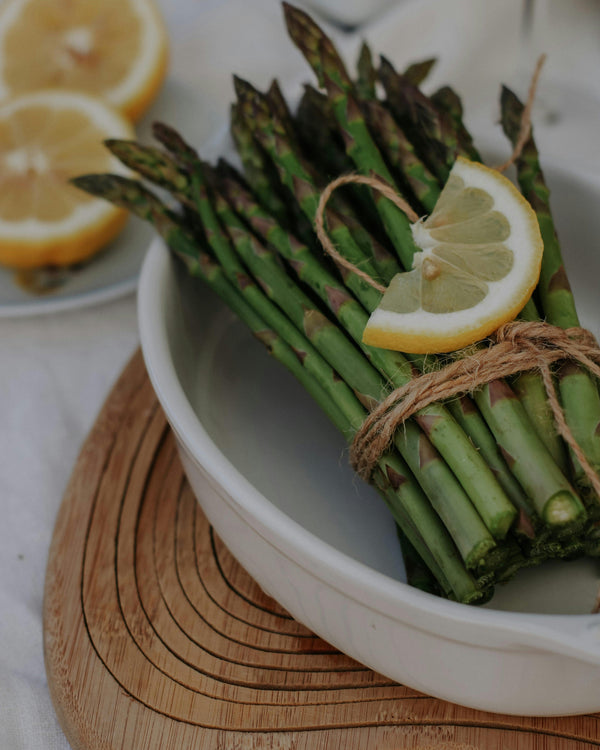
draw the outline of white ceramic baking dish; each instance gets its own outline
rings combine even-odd
[[[552,715],[590,712],[600,710],[600,616],[590,614],[598,586],[598,564],[589,560],[547,565],[537,570],[522,572],[513,582],[500,588],[491,603],[482,608],[452,603],[407,586],[393,522],[378,495],[351,474],[342,439],[299,386],[200,282],[187,277],[159,240],[154,241],[145,260],[139,290],[139,321],[142,347],[150,378],[175,434],[188,479],[205,513],[233,554],[263,588],[300,621],[331,644],[371,668],[425,693],[478,709],[524,715]],[[600,267],[597,239],[600,235],[600,185],[591,178],[587,182],[566,172],[552,172],[553,198],[571,277],[585,324],[597,333],[600,309],[597,292]]]

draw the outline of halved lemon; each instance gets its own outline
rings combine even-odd
[[[103,98],[134,120],[144,112],[157,94],[163,81],[167,65],[167,33],[161,16],[153,0],[4,0],[0,5],[0,101],[13,95],[44,88],[62,88],[85,91]]]
[[[543,250],[543,244],[536,216],[530,205],[509,180],[495,169],[458,157],[431,215],[411,225],[415,242],[421,252],[415,253],[413,268],[393,278],[378,307],[372,314],[364,331],[363,340],[368,345],[412,353],[444,353],[465,347],[489,335],[503,324],[515,318],[529,299],[538,281]]]
[[[99,199],[92,198],[69,184],[68,180],[75,175],[90,172],[128,172],[102,145],[105,138],[133,138],[133,126],[125,116],[109,107],[101,100],[83,93],[57,90],[24,94],[0,106],[0,263],[15,268],[33,268],[50,265],[69,265],[87,258],[101,248],[121,230],[127,218],[127,212]]]

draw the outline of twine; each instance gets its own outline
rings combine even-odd
[[[381,193],[403,211],[412,222],[418,221],[419,217],[410,206],[390,185],[379,178],[352,173],[338,177],[328,184],[322,193],[317,207],[315,219],[316,233],[324,249],[336,262],[356,275],[383,294],[387,288],[379,284],[368,274],[342,256],[337,250],[326,232],[324,219],[326,205],[334,191],[345,184],[364,184]]]
[[[502,327],[495,333],[490,347],[457,360],[438,371],[419,376],[402,388],[397,389],[372,411],[356,434],[350,450],[350,461],[356,472],[368,481],[380,456],[389,448],[397,428],[413,414],[431,403],[473,391],[486,383],[529,370],[540,371],[558,432],[572,450],[595,491],[600,497],[600,479],[589,463],[567,424],[554,387],[550,365],[561,360],[577,361],[599,378],[600,350],[592,334],[580,328],[561,329],[542,322],[515,322]],[[332,193],[345,184],[364,184],[381,193],[402,211],[412,223],[420,219],[409,204],[386,182],[376,176],[366,176],[353,173],[340,176],[328,184],[320,196],[315,221],[317,235],[325,251],[340,265],[350,271],[383,294],[387,289],[340,254],[327,234],[325,227],[325,210]],[[512,154],[507,161],[494,169],[503,172],[519,158],[531,132],[531,114],[540,75],[546,56],[542,55],[537,61],[522,114],[519,132]]]
[[[497,171],[504,172],[519,158],[531,132],[531,114],[541,71],[546,59],[546,55],[542,54],[539,58],[536,64],[528,92],[528,96],[522,113],[520,129],[512,154],[503,164],[494,167]]]
[[[395,390],[370,413],[355,435],[350,452],[350,460],[354,469],[365,479],[369,479],[378,459],[391,445],[395,431],[408,418],[431,403],[468,393],[487,383],[526,371],[537,370],[541,375],[558,431],[575,455],[596,493],[600,496],[600,479],[590,464],[568,426],[557,395],[549,365],[562,361],[576,361],[600,379],[600,349],[591,332],[581,328],[562,329],[543,322],[513,322],[503,326],[496,331],[490,344],[487,348],[453,362],[439,370],[418,376],[406,385]]]

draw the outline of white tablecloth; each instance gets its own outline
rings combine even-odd
[[[131,295],[115,301],[74,311],[0,320],[0,498],[3,520],[0,529],[0,750],[65,750],[69,747],[57,722],[47,689],[42,648],[42,606],[46,559],[56,514],[79,450],[111,386],[138,345],[135,297]],[[278,0],[161,0],[172,38],[172,74],[183,84],[196,87],[203,98],[193,137],[199,146],[223,124],[232,95],[231,72],[238,72],[260,86],[268,85],[274,70],[284,84],[314,79],[303,60],[286,36]],[[519,1],[447,0],[403,0],[388,15],[374,20],[364,33],[375,42],[374,50],[384,52],[399,65],[435,53],[442,57],[433,81],[464,84],[478,113],[492,121],[494,91],[483,89],[484,72],[513,72]],[[596,71],[577,67],[585,35],[581,31],[578,53],[571,56],[572,72],[584,80]],[[576,159],[590,157],[580,142],[570,146]],[[586,9],[591,0],[575,0],[570,6]],[[356,47],[360,34],[342,43]]]

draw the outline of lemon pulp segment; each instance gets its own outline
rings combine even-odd
[[[511,182],[497,171],[459,157],[431,215],[412,225],[415,242],[420,251],[415,254],[413,268],[393,278],[376,311],[372,313],[364,333],[364,342],[370,345],[416,353],[447,352],[471,344],[495,331],[499,326],[515,317],[527,302],[538,280],[543,246],[535,213]]]

